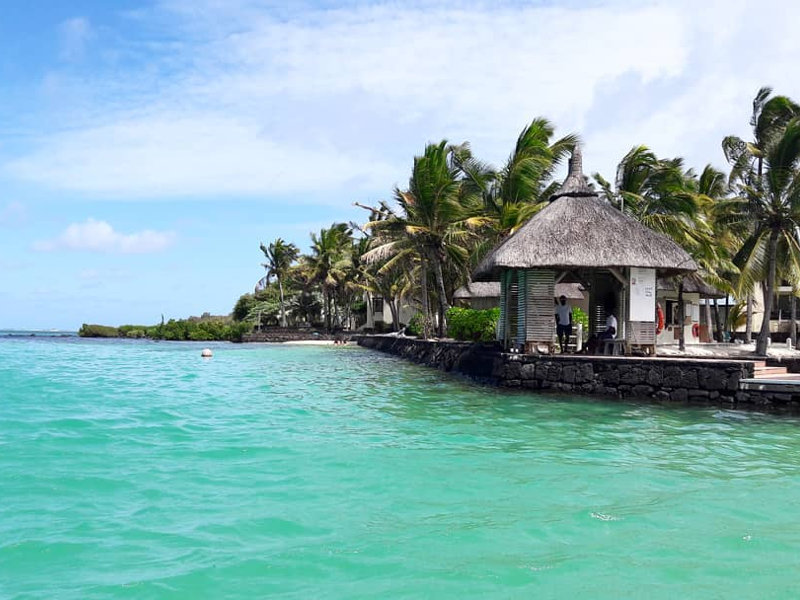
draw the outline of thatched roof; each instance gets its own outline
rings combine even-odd
[[[706,282],[696,273],[691,273],[684,278],[684,283],[683,290],[687,293],[698,293],[701,297],[708,298],[724,298],[726,294]],[[657,283],[657,290],[678,292],[678,282],[673,278],[659,277]]]
[[[567,178],[549,200],[552,201],[564,196],[577,197],[592,197],[597,195],[595,191],[590,187],[583,174],[582,163],[582,153],[580,147],[576,145],[569,161],[569,166]]]
[[[570,165],[570,172],[561,188],[553,195],[551,203],[535,215],[517,231],[488,254],[475,271],[473,277],[477,280],[497,280],[501,270],[511,268],[574,269],[599,269],[613,267],[631,267],[654,268],[664,275],[695,271],[697,267],[691,257],[672,240],[651,230],[602,199],[588,186],[583,176],[580,152],[577,148]]]
[[[490,282],[473,282],[456,290],[454,294],[454,299],[489,298],[500,298],[500,281],[492,281]],[[555,285],[555,292],[554,297],[557,298],[563,295],[568,299],[579,300],[584,298],[583,291],[583,287],[577,283],[559,283]]]

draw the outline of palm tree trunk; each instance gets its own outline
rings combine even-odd
[[[681,352],[685,351],[685,304],[683,295],[684,287],[684,280],[682,276],[679,281],[678,292],[678,298],[679,330],[679,349]]]
[[[713,337],[712,318],[710,302],[710,298],[706,298],[705,309],[705,317],[708,335],[708,339],[710,342]]]
[[[399,323],[399,319],[398,308],[396,304],[396,299],[392,298],[393,299],[385,299],[389,306],[392,316],[392,331],[399,331],[400,328]]]
[[[790,336],[791,344],[793,349],[797,347],[797,342],[796,319],[797,316],[796,311],[796,297],[794,294],[794,290],[792,290],[790,298]]]
[[[279,276],[277,279],[279,287],[280,307],[280,326],[284,328],[287,327],[287,323],[286,318],[284,304],[284,291],[282,285],[282,280]]]
[[[425,257],[421,255],[420,278],[420,283],[421,299],[423,316],[422,331],[423,339],[428,339],[430,336],[430,314],[428,292],[428,283],[427,266]]]
[[[439,311],[440,313],[438,337],[445,337],[446,327],[447,300],[443,276],[441,260],[436,260],[434,264],[434,270],[438,289],[439,301]]]
[[[733,341],[733,328],[730,322],[730,295],[726,294],[725,311],[725,331],[728,332],[728,340],[729,342]]]
[[[753,297],[752,292],[749,292],[747,296],[746,313],[746,321],[745,342],[749,344],[752,340],[752,328],[753,306]]]
[[[715,334],[715,338],[718,343],[722,343],[724,339],[722,325],[720,315],[719,307],[717,298],[714,301],[714,310]]]
[[[332,331],[331,310],[331,304],[330,293],[328,289],[325,289],[323,293],[324,297],[325,315],[326,328],[329,333]]]
[[[777,248],[779,235],[777,231],[773,230],[770,235],[768,246],[768,276],[764,302],[764,310],[762,326],[757,339],[756,348],[756,354],[762,356],[766,356],[767,350],[767,346],[770,333],[770,318],[775,290],[777,254]]]

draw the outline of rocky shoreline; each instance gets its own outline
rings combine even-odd
[[[358,336],[356,340],[360,346],[396,355],[414,362],[447,371],[456,372],[500,387],[618,398],[634,398],[676,403],[717,405],[732,408],[766,408],[800,410],[800,398],[792,395],[740,390],[740,381],[754,376],[755,361],[738,360],[675,358],[644,358],[576,355],[524,355],[501,352],[495,344],[472,344],[463,342],[423,340],[388,336]]]

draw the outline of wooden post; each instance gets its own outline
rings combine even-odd
[[[502,271],[500,279],[500,313],[497,326],[496,337],[497,341],[501,342],[504,349],[506,348],[506,339],[505,341],[507,326],[506,320],[507,316],[506,304],[507,300],[507,275],[508,271]]]
[[[527,301],[526,271],[520,268],[517,272],[517,287],[518,291],[517,314],[517,344],[524,349],[526,341]]]

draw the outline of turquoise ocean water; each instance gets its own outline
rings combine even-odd
[[[199,358],[202,345],[36,338],[0,338],[0,598],[734,598],[795,598],[800,596],[800,421],[794,418],[712,409],[681,408],[576,398],[503,393],[360,348],[216,345],[211,361]]]

